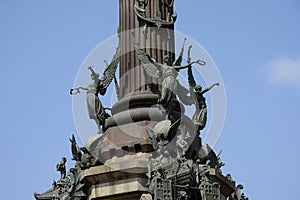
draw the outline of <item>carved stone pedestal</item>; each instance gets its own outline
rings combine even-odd
[[[148,193],[149,190],[146,184],[148,180],[146,174],[148,163],[148,154],[140,153],[135,155],[128,155],[121,158],[114,158],[106,161],[106,165],[92,167],[84,171],[80,180],[86,185],[88,200],[118,200],[122,199],[127,200],[139,200],[143,193]]]

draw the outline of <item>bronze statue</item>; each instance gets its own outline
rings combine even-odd
[[[74,134],[72,134],[72,138],[69,139],[71,143],[71,147],[72,157],[73,155],[72,160],[73,160],[80,163],[82,158],[82,154],[81,150],[76,141]]]
[[[149,0],[137,0],[138,3],[140,8],[145,9],[148,4]]]
[[[221,157],[222,150],[220,150],[220,152],[216,155],[217,159],[217,165],[215,167],[216,169],[221,170],[221,167],[225,166],[225,164],[226,163],[222,162]]]
[[[100,127],[104,125],[106,120],[110,116],[105,110],[109,108],[104,108],[98,96],[99,92],[101,96],[105,95],[107,89],[110,84],[115,77],[115,73],[117,68],[119,59],[118,60],[119,54],[119,48],[117,48],[117,50],[112,61],[106,68],[103,73],[103,77],[99,80],[99,74],[94,71],[91,65],[87,68],[91,71],[91,79],[94,81],[86,87],[81,87],[75,88],[70,90],[70,94],[72,95],[80,93],[80,90],[86,90],[87,92],[87,96],[86,96],[88,111],[90,119],[94,119],[100,131]]]
[[[180,66],[173,66],[168,63],[170,63],[169,56],[167,55],[165,55],[163,64],[160,64],[154,61],[153,62],[153,63],[156,67],[161,69],[162,74],[163,78],[162,85],[161,97],[159,101],[161,104],[166,105],[170,104],[171,99],[175,97],[173,96],[177,93],[178,83],[178,82],[176,78],[178,74],[178,72],[182,69],[188,68],[190,66],[194,63],[197,63],[201,65],[203,64],[199,61],[201,60],[195,61],[186,65]]]
[[[158,27],[159,28],[163,26],[169,26],[174,25],[175,21],[176,21],[177,17],[176,13],[173,13],[170,17],[170,19],[165,20],[161,19],[161,16],[158,16],[161,15],[159,9],[156,15],[158,15],[152,18],[146,17],[145,14],[146,10],[142,8],[141,8],[137,5],[134,6],[134,11],[139,20],[140,20],[147,25],[154,25]]]
[[[163,4],[166,5],[167,9],[166,18],[167,21],[172,21],[176,20],[177,16],[176,12],[173,12],[174,0],[162,0]]]
[[[173,123],[172,124],[170,120],[165,120],[160,122],[156,124],[154,128],[152,128],[148,126],[145,127],[145,129],[152,143],[153,150],[163,149],[164,146],[168,144],[170,140],[174,137],[179,130],[179,126],[181,121],[181,118],[179,118]]]
[[[205,62],[200,60],[194,61],[181,66],[177,64],[180,64],[182,59],[182,55],[172,64],[170,64],[170,59],[168,55],[164,55],[163,64],[158,63],[140,48],[139,44],[135,42],[136,51],[144,69],[148,76],[155,78],[162,78],[161,92],[161,96],[157,103],[161,103],[166,110],[167,116],[169,118],[173,109],[174,99],[176,99],[176,96],[184,87],[178,82],[177,77],[178,73],[181,69],[185,69],[190,67],[194,64],[198,64],[204,66]]]
[[[83,170],[95,165],[97,161],[85,146],[80,148],[77,143],[74,135],[72,135],[72,138],[68,140],[70,140],[71,144],[72,160],[74,160],[76,161],[75,166],[76,169],[80,169]]]
[[[209,87],[205,89],[204,89],[199,85],[197,85],[193,75],[192,68],[191,64],[188,68],[188,79],[190,90],[191,97],[191,101],[196,105],[196,110],[194,114],[192,119],[198,132],[204,128],[206,124],[207,118],[207,109],[206,100],[204,96],[203,95],[207,92],[211,90],[214,86],[219,86],[219,83],[215,83]],[[190,53],[192,46],[189,46],[188,53],[188,58],[186,62],[191,63]]]
[[[204,96],[203,95],[210,90],[215,86],[219,86],[219,83],[215,83],[209,87],[205,89],[201,89],[203,88],[199,85],[197,85],[194,89],[194,102],[196,106],[196,110],[194,114],[192,119],[198,132],[203,129],[206,125],[207,117],[207,109],[206,100]]]
[[[56,166],[56,170],[60,172],[61,176],[60,175],[60,180],[58,181],[63,181],[66,177],[66,163],[67,159],[64,157],[63,156],[59,162],[58,162]]]
[[[240,184],[236,186],[235,191],[229,198],[229,200],[248,200],[249,198],[244,195],[246,194],[242,193],[243,187],[244,186]]]
[[[166,109],[167,111],[167,115],[170,115],[172,111],[174,98],[175,100],[178,93],[178,88],[181,86],[176,78],[178,74],[178,72],[182,69],[188,68],[190,66],[194,63],[199,63],[197,64],[203,65],[203,64],[200,60],[192,62],[186,65],[180,66],[171,66],[169,63],[169,56],[165,56],[164,59],[164,63],[162,64],[158,64],[160,63],[153,62],[157,67],[161,69],[162,73],[163,80],[162,82],[161,97],[158,101],[158,103],[162,104]]]
[[[75,94],[80,93],[80,89],[82,90],[86,90],[87,92],[86,100],[87,100],[88,111],[90,119],[94,119],[97,125],[99,130],[102,125],[104,125],[105,121],[109,116],[109,115],[105,110],[98,96],[98,92],[102,95],[104,95],[106,91],[106,88],[104,88],[99,78],[99,74],[95,73],[91,66],[87,68],[91,71],[91,79],[94,81],[86,87],[80,87],[72,89],[71,90],[71,95]],[[76,91],[76,93],[73,93],[73,91]]]

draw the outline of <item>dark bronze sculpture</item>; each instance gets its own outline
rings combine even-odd
[[[87,196],[83,193],[83,188],[84,184],[80,183],[80,180],[81,170],[77,168],[71,168],[68,173],[68,176],[63,176],[58,182],[54,182],[51,189],[42,194],[34,193],[35,199],[40,200],[81,200]],[[63,165],[65,165],[66,160],[62,159],[63,163],[58,163],[57,167],[59,168]],[[65,166],[64,169],[65,171]]]
[[[116,53],[113,58],[111,63],[107,66],[103,73],[103,75],[101,79],[99,79],[99,74],[94,71],[91,65],[87,68],[91,71],[91,79],[94,81],[86,87],[81,87],[75,88],[70,90],[70,94],[72,95],[80,93],[80,90],[86,90],[87,92],[87,96],[86,96],[88,111],[90,119],[96,120],[95,121],[99,130],[104,125],[106,120],[110,116],[105,110],[108,108],[104,108],[98,96],[99,92],[101,96],[102,95],[105,95],[107,89],[110,84],[115,77],[115,73],[118,65],[119,52],[119,48],[117,48]]]
[[[82,90],[86,90],[87,92],[87,96],[86,96],[88,111],[90,119],[96,120],[95,121],[100,131],[101,126],[104,125],[105,121],[109,116],[108,112],[107,114],[105,110],[105,109],[100,100],[98,96],[98,94],[104,95],[105,93],[105,89],[101,83],[100,79],[99,78],[99,74],[95,73],[91,66],[88,68],[91,72],[91,78],[93,81],[91,84],[86,87],[81,87],[75,88],[70,90],[71,95],[75,94],[80,93],[80,89]],[[76,93],[72,92],[76,90]]]
[[[243,190],[243,185],[240,184],[236,186],[236,190],[235,191],[229,198],[229,200],[248,200],[248,196],[247,198],[244,193],[241,192],[242,188]]]
[[[206,100],[204,96],[203,95],[210,90],[215,86],[219,86],[219,83],[215,83],[209,87],[205,89],[201,89],[203,88],[199,85],[197,85],[194,89],[194,99],[196,107],[196,110],[194,114],[192,119],[196,127],[198,132],[204,128],[206,124],[207,118],[207,109]]]
[[[215,167],[216,169],[221,170],[221,167],[225,166],[225,164],[226,163],[222,162],[221,157],[222,150],[220,150],[220,152],[216,155],[217,159],[217,163]]]
[[[168,55],[165,54],[163,64],[158,63],[140,48],[139,44],[135,42],[136,51],[144,69],[148,76],[155,78],[162,78],[161,92],[161,96],[157,103],[161,103],[166,110],[167,117],[171,120],[170,115],[172,113],[174,105],[174,99],[176,99],[176,95],[181,92],[184,88],[178,81],[176,78],[180,70],[185,69],[190,67],[194,64],[198,64],[204,66],[205,62],[200,60],[194,61],[182,66],[176,65],[181,62],[181,58],[177,59],[173,64],[170,64],[170,59]]]
[[[195,82],[192,70],[192,64],[206,65],[204,61],[199,60],[191,62],[191,45],[188,50],[187,65],[182,65],[185,39],[179,57],[175,59],[175,39],[174,26],[177,16],[173,8],[175,0],[120,0],[120,21],[118,32],[120,44],[110,64],[105,61],[106,67],[101,78],[90,65],[92,83],[85,87],[78,87],[70,90],[71,96],[85,90],[89,117],[96,122],[99,132],[88,139],[85,147],[79,147],[74,136],[70,137],[72,158],[75,162],[74,167],[67,172],[66,167],[66,158],[62,158],[56,167],[60,174],[60,180],[54,181],[51,189],[42,194],[35,193],[36,200],[76,200],[99,199],[187,200],[191,199],[210,200],[249,200],[241,191],[242,185],[235,187],[235,183],[229,174],[226,178],[220,169],[226,164],[221,161],[220,154],[216,155],[208,145],[203,145],[198,133],[206,126],[207,116],[207,106],[204,94],[220,83],[216,83],[205,89]],[[112,106],[112,117],[107,113],[98,95],[105,95],[108,87],[114,78],[115,85],[119,101]],[[177,78],[179,71],[187,68],[189,88],[182,86]],[[184,114],[184,109],[182,104],[187,105],[195,104],[196,108],[192,118]],[[116,72],[119,63],[120,67],[119,76],[120,87],[117,81]],[[135,37],[130,37],[131,32]],[[141,62],[142,68],[138,68]]]
[[[147,18],[144,13],[145,13],[145,9],[138,7],[136,4],[134,8],[135,13],[139,19],[143,21],[145,23],[151,25],[155,25],[159,28],[163,26],[167,26],[174,25],[175,22],[177,17],[176,13],[172,14],[169,18],[168,20],[164,20],[159,16],[157,16],[153,18]]]
[[[66,177],[66,165],[65,167],[67,159],[64,157],[62,157],[60,161],[59,162],[58,164],[57,162],[56,169],[56,170],[60,172],[61,176],[60,175],[60,180],[58,181],[61,181],[65,179]]]
[[[75,168],[81,169],[83,170],[91,167],[95,165],[97,161],[85,147],[79,147],[74,136],[73,134],[71,139],[69,139],[71,143],[71,148],[72,156],[73,156],[72,160],[76,161],[75,166]]]
[[[35,193],[34,195],[37,200],[81,200],[87,197],[86,196],[83,191],[84,184],[80,183],[80,177],[83,170],[91,167],[95,165],[96,160],[84,146],[80,148],[77,143],[75,138],[73,134],[70,140],[71,144],[71,150],[73,158],[71,159],[76,161],[75,167],[70,169],[66,175],[66,162],[67,160],[64,156],[56,166],[56,170],[62,174],[58,182],[54,181],[51,189],[42,194]]]
[[[196,110],[192,118],[198,133],[199,131],[199,134],[201,130],[203,130],[206,125],[207,117],[207,109],[206,100],[204,96],[203,95],[207,92],[211,90],[214,86],[219,86],[219,83],[215,83],[209,87],[205,89],[202,89],[201,85],[197,85],[193,75],[191,64],[188,68],[188,82],[189,82],[191,98],[196,107]],[[189,64],[191,60],[190,56],[190,53],[192,46],[189,46],[188,53],[188,62]]]
[[[137,0],[138,3],[140,8],[146,9],[145,8],[148,4],[150,0]]]

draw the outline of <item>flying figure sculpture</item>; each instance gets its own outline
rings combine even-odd
[[[115,73],[118,65],[119,59],[119,48],[117,48],[116,52],[113,58],[111,63],[107,66],[103,73],[103,74],[102,78],[99,78],[99,74],[94,71],[92,66],[87,67],[91,72],[91,79],[94,81],[86,87],[80,87],[74,88],[70,90],[70,94],[72,95],[80,93],[80,90],[85,90],[87,93],[86,97],[89,116],[91,120],[92,119],[95,120],[99,130],[105,123],[106,119],[111,116],[104,110],[108,109],[109,108],[104,108],[98,96],[99,92],[101,94],[100,95],[104,96],[108,87],[112,81],[115,77]]]
[[[192,66],[192,64],[198,64],[204,66],[206,62],[199,60],[187,63],[189,64],[181,65],[183,51],[183,47],[180,55],[174,63],[170,65],[170,57],[167,55],[165,55],[162,64],[156,62],[155,59],[151,58],[144,50],[140,48],[139,44],[135,42],[135,46],[137,54],[147,75],[154,78],[162,78],[161,89],[160,99],[158,101],[166,110],[167,117],[170,119],[170,114],[172,113],[174,106],[174,101],[177,95],[181,98],[180,92],[186,90],[182,85],[181,85],[177,79],[176,79],[180,70],[188,68]],[[187,91],[186,93],[188,93],[188,89]]]

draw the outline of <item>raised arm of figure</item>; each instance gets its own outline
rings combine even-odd
[[[206,65],[205,64],[205,61],[199,60],[195,61],[193,61],[185,65],[181,66],[174,66],[176,70],[179,70],[187,68],[193,65],[194,64],[198,64],[202,66]]]
[[[99,74],[94,71],[93,66],[89,66],[88,68],[91,72],[91,74],[95,79],[99,79]]]
[[[203,90],[202,91],[201,93],[203,94],[207,92],[213,88],[215,86],[219,86],[219,85],[218,81],[217,83],[215,83],[209,87]]]

